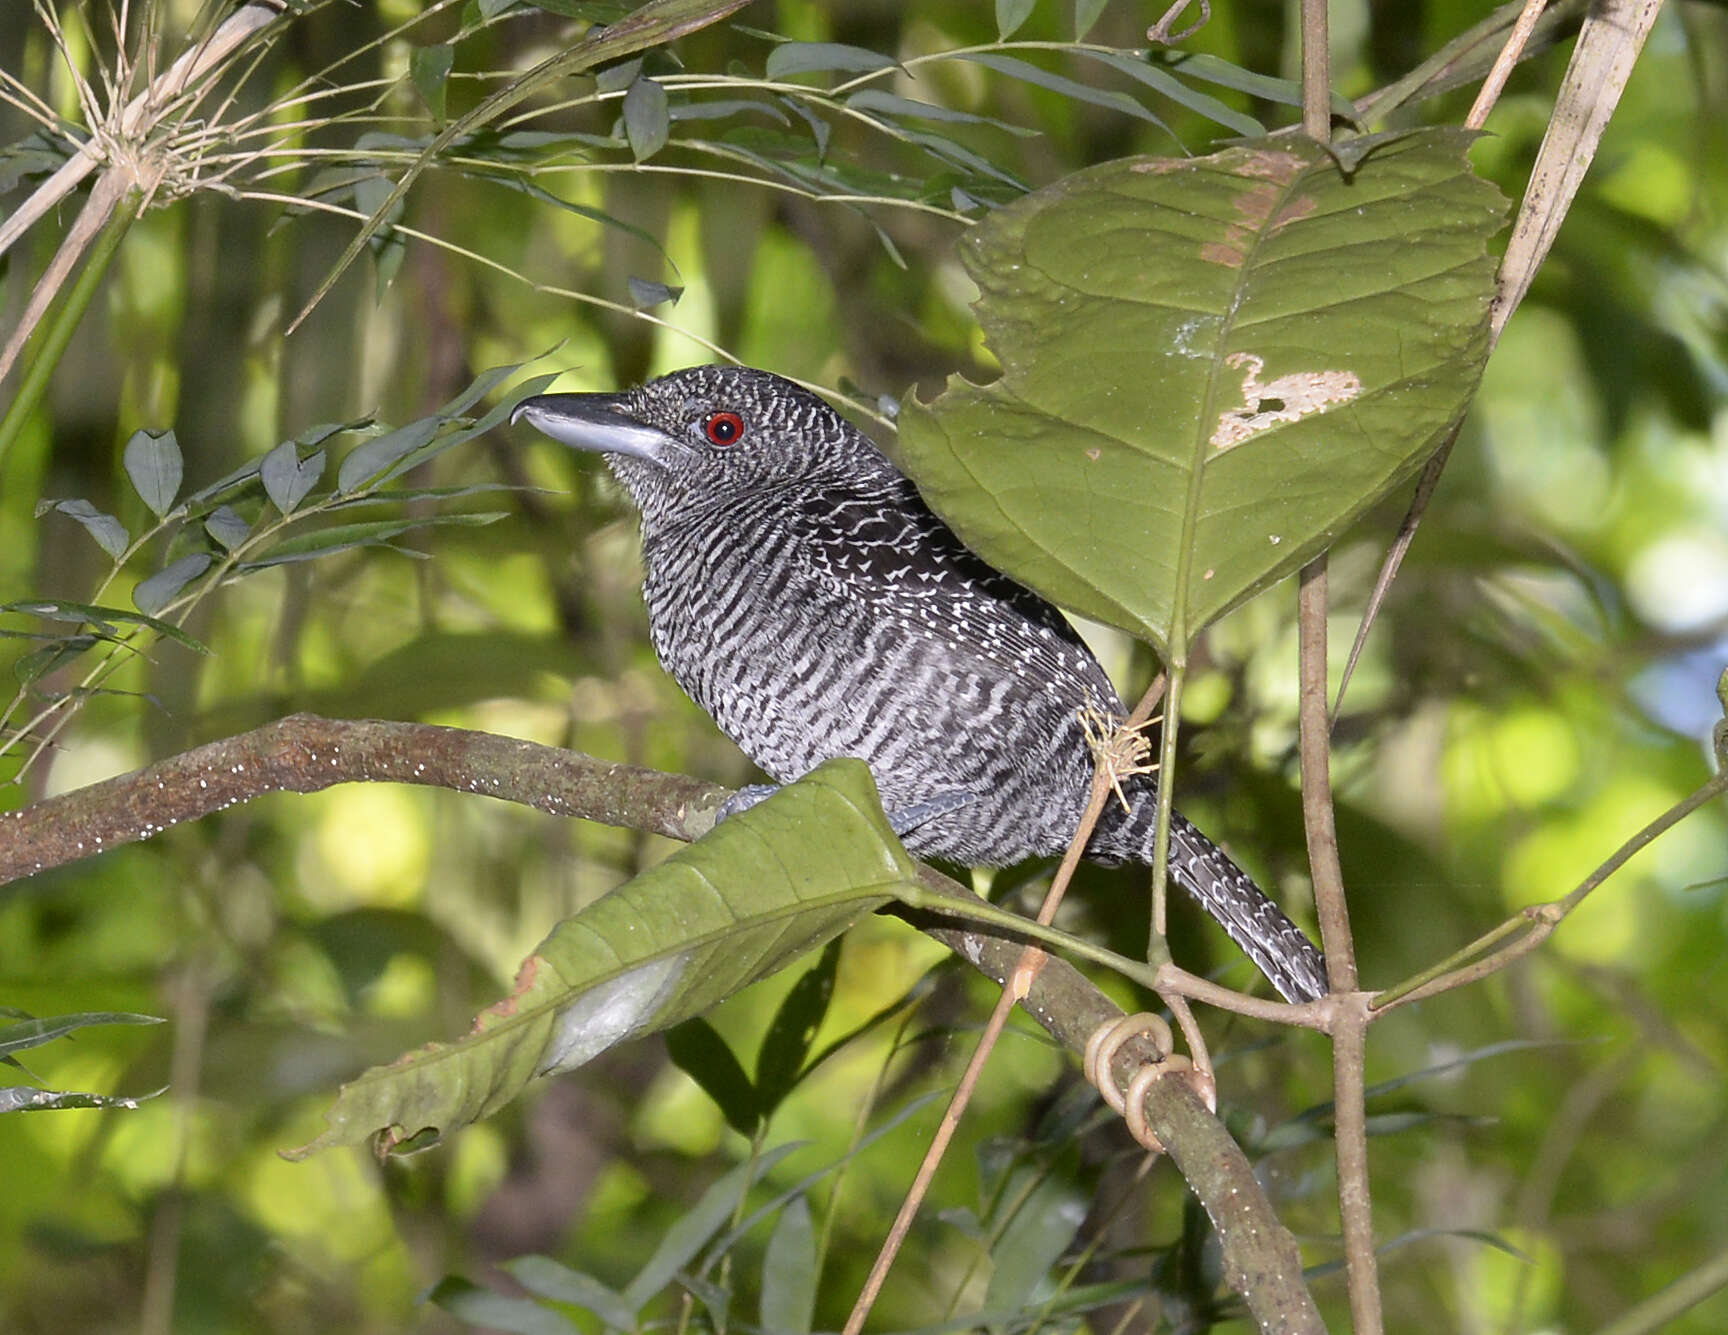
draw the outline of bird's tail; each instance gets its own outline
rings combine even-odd
[[[1196,900],[1264,974],[1286,1001],[1297,1002],[1318,999],[1329,990],[1324,958],[1307,936],[1221,848],[1178,813],[1172,813],[1169,844],[1170,878]],[[1111,802],[1118,819],[1103,822],[1092,846],[1097,855],[1150,865],[1153,857],[1156,801],[1151,784],[1144,787],[1128,814]]]

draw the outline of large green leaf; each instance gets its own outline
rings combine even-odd
[[[1423,461],[1469,401],[1487,351],[1486,317],[1495,267],[1486,245],[1503,218],[1504,198],[1468,169],[1463,132],[1433,131],[1353,144],[1349,172],[1312,140],[1267,139],[1194,160],[1126,159],[1078,173],[994,213],[963,239],[961,256],[981,290],[977,314],[1005,373],[986,388],[955,379],[932,405],[906,399],[895,456],[934,507],[978,553],[1065,606],[1180,652],[1207,622],[1308,559]]]
[[[451,1044],[433,1044],[366,1072],[342,1089],[323,1134],[288,1157],[373,1138],[379,1152],[427,1146],[449,1131],[497,1111],[534,1079],[580,1065],[617,1042],[678,1024],[835,936],[916,878],[916,869],[881,811],[868,768],[859,760],[832,760],[561,923],[519,969],[513,995],[482,1013],[467,1036]]]

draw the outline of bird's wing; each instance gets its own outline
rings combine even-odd
[[[828,492],[807,494],[784,519],[796,529],[794,545],[808,563],[811,573],[836,596],[865,603],[873,617],[902,623],[909,636],[930,638],[946,653],[965,655],[989,671],[1071,684],[1076,697],[1093,697],[1100,709],[1120,709],[1118,698],[1099,664],[1064,616],[1041,596],[998,571],[967,548],[907,483],[904,488],[880,493]]]

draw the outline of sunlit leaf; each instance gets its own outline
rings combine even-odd
[[[1279,138],[1191,160],[1128,159],[1081,172],[987,217],[962,240],[962,258],[982,291],[978,315],[1005,374],[986,388],[954,380],[934,404],[905,401],[895,454],[931,504],[980,555],[1069,608],[1179,651],[1213,618],[1311,557],[1422,462],[1469,401],[1487,349],[1486,316],[1495,268],[1486,244],[1501,222],[1504,200],[1464,162],[1467,135],[1441,130],[1383,141],[1350,178],[1312,141]]]
[[[383,1153],[416,1136],[420,1143],[497,1111],[535,1078],[580,1065],[619,1041],[675,1025],[832,938],[916,876],[914,865],[886,825],[867,768],[855,760],[829,762],[561,923],[521,967],[512,996],[482,1014],[469,1035],[451,1044],[433,1044],[347,1084],[327,1117],[328,1130],[294,1157],[333,1145],[375,1140]]]
[[[144,1102],[161,1094],[161,1089],[140,1097],[123,1097],[80,1092],[48,1090],[22,1086],[18,1087],[0,1087],[0,1113],[77,1109],[104,1109],[135,1110]]]

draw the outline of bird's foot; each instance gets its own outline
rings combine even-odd
[[[977,800],[978,794],[969,791],[951,790],[888,813],[890,824],[897,836],[902,837],[933,820],[957,810]]]
[[[941,793],[903,808],[887,813],[890,824],[897,836],[903,836],[932,820],[948,814],[977,800],[977,793],[955,790]],[[716,812],[715,821],[716,825],[753,807],[779,790],[779,785],[753,784],[742,787],[724,802]]]
[[[716,812],[715,819],[716,825],[755,806],[779,790],[779,785],[765,784],[751,784],[740,788],[721,805]]]

